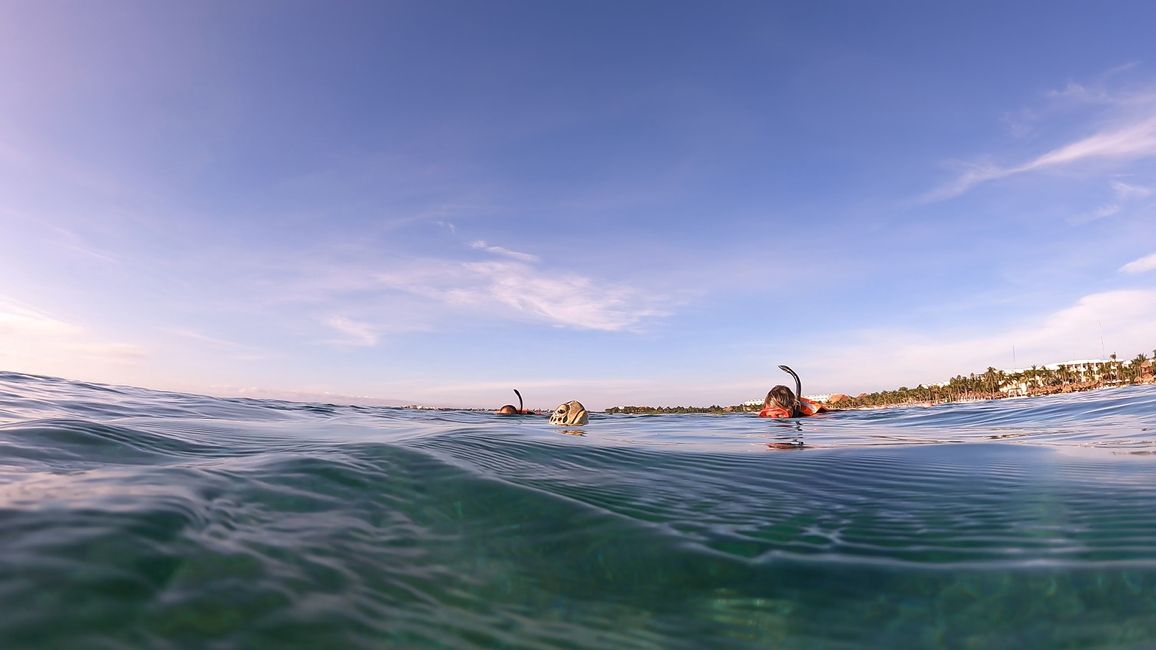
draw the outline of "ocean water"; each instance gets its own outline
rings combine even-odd
[[[0,372],[0,648],[469,648],[1156,648],[1156,387],[1133,387],[1043,398],[832,414],[798,422],[761,420],[749,415],[592,416],[589,425],[567,431],[535,418],[192,396]],[[801,449],[777,450],[767,444],[805,442]]]

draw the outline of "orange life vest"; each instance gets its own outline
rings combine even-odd
[[[792,417],[792,413],[790,409],[775,405],[773,406],[766,406],[759,412],[758,417],[779,418],[788,418]],[[803,398],[799,398],[799,409],[802,417],[814,415],[819,412],[821,407]]]

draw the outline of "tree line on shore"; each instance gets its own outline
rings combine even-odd
[[[990,367],[984,372],[955,376],[940,385],[904,387],[850,397],[838,402],[839,408],[856,408],[912,404],[953,402],[1054,394],[1089,390],[1105,387],[1153,382],[1152,359],[1156,357],[1156,349],[1151,358],[1142,353],[1128,361],[1120,361],[1114,353],[1108,359],[1031,367],[1023,370],[1005,371]]]
[[[707,407],[685,406],[662,406],[658,407],[646,406],[616,406],[605,409],[605,413],[638,414],[682,414],[697,413],[720,414],[733,412],[752,411],[759,411],[761,406],[740,405],[728,406],[711,405]]]
[[[1114,353],[1107,360],[1085,361],[1031,367],[1023,370],[1005,371],[990,367],[984,372],[956,375],[944,383],[926,386],[921,384],[913,388],[902,386],[896,389],[861,394],[857,396],[832,395],[827,404],[834,408],[867,408],[913,404],[931,404],[1053,394],[1132,384],[1153,383],[1153,363],[1156,359],[1156,348],[1150,357],[1142,353],[1128,361],[1120,361]],[[606,413],[643,414],[706,413],[711,414],[759,411],[761,404],[748,404],[700,407],[690,406],[617,406],[606,409]]]

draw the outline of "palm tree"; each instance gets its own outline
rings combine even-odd
[[[1138,381],[1142,373],[1142,368],[1147,359],[1147,358],[1142,352],[1132,359],[1129,365],[1129,378],[1134,383]]]
[[[997,376],[1004,374],[990,365],[985,372],[984,375],[987,381],[987,387],[989,391],[989,396],[994,397],[999,386],[997,382]]]

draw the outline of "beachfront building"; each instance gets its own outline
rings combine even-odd
[[[1125,365],[1112,355],[1107,359],[1083,359],[1048,364],[1026,368],[996,371],[1003,377],[998,390],[1006,396],[1026,396],[1050,386],[1095,383],[1106,385],[1116,385],[1124,383],[1125,375]]]
[[[1156,383],[1153,371],[1156,354],[1154,349],[1151,358],[1142,353],[1127,361],[1121,361],[1114,353],[1106,359],[1081,359],[1002,371],[992,366],[982,372],[956,375],[945,382],[861,394],[853,398],[839,397],[841,405],[851,408],[978,401],[1008,397],[1055,394],[1140,383]]]

